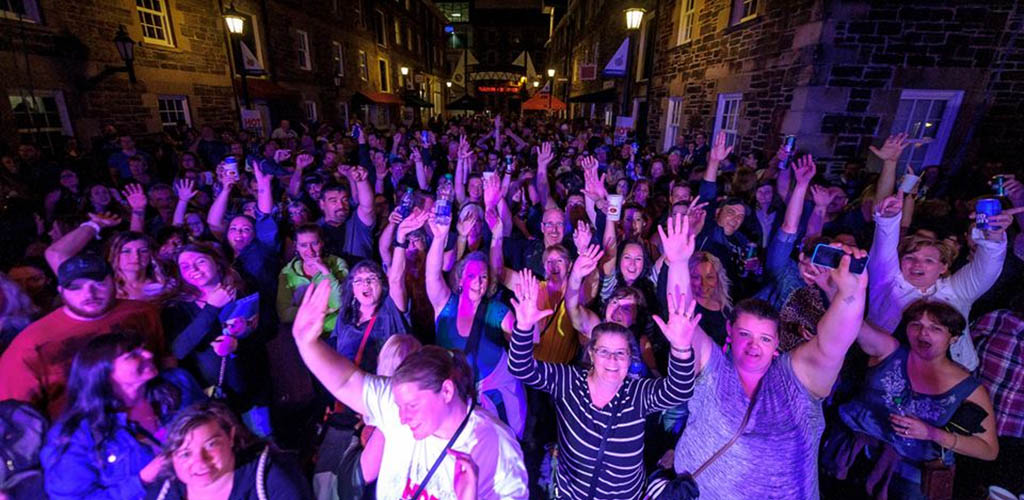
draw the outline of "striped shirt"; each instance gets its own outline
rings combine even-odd
[[[538,362],[534,359],[532,333],[513,332],[510,348],[509,364],[511,373],[532,387],[550,393],[555,401],[557,414],[559,451],[555,481],[563,498],[576,499],[586,498],[595,468],[595,460],[605,429],[609,422],[612,408],[618,408],[618,414],[612,426],[600,468],[594,499],[640,499],[644,484],[643,454],[645,416],[674,407],[691,398],[695,376],[694,357],[684,361],[670,357],[668,378],[626,379],[612,400],[601,409],[592,404],[585,370],[567,365]]]

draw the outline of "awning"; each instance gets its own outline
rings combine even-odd
[[[617,92],[615,88],[609,88],[598,91],[574,96],[568,98],[568,102],[581,103],[602,103],[615,102],[617,99]]]
[[[380,92],[357,92],[353,95],[352,100],[353,104],[358,105],[365,104],[398,105],[402,105],[403,103],[402,99],[393,94]]]
[[[405,105],[412,107],[425,108],[434,108],[433,104],[423,99],[419,96],[415,94],[405,94],[404,99]]]
[[[564,110],[566,107],[565,103],[561,100],[548,94],[537,93],[531,98],[522,104],[522,110],[557,111]]]
[[[246,87],[250,99],[271,99],[296,98],[300,95],[297,91],[283,87],[277,83],[268,79],[254,78],[246,78]],[[239,96],[241,96],[242,90],[241,78],[235,78],[234,83]]]
[[[445,107],[449,110],[464,110],[479,111],[484,109],[484,103],[467,94],[450,103]]]

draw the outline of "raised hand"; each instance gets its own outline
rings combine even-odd
[[[446,237],[450,231],[451,227],[450,220],[444,220],[438,217],[435,212],[430,218],[429,222],[429,226],[435,239],[436,238],[441,237]]]
[[[235,299],[237,293],[236,289],[228,285],[222,283],[204,297],[206,303],[212,306],[220,308],[223,307]]]
[[[410,215],[403,220],[401,220],[396,231],[396,238],[401,241],[404,242],[410,233],[422,227],[427,222],[430,217],[430,213],[418,207],[414,207]]]
[[[837,290],[834,284],[829,281],[829,269],[818,265],[801,266],[801,276],[808,282],[817,285],[830,299],[833,298]]]
[[[598,264],[603,256],[604,252],[599,245],[590,245],[584,248],[579,248],[579,254],[572,268],[571,275],[581,280],[587,277],[596,269]]]
[[[876,203],[874,208],[874,212],[886,218],[897,216],[902,211],[903,205],[903,193],[898,191],[895,195],[891,195]]]
[[[314,156],[307,153],[302,153],[296,157],[295,164],[297,169],[302,170],[313,164],[314,160]]]
[[[88,215],[91,221],[99,225],[102,228],[118,226],[122,221],[121,217],[111,212],[105,212],[103,213],[89,213]]]
[[[538,157],[538,163],[539,169],[550,165],[551,161],[553,160],[554,156],[552,149],[552,142],[545,142],[541,145]]]
[[[580,220],[577,225],[577,227],[573,234],[573,241],[577,249],[587,248],[592,240],[593,234],[590,226],[585,220]]]
[[[858,293],[863,293],[867,286],[868,280],[868,273],[855,274],[850,272],[850,265],[853,259],[858,259],[867,256],[867,252],[861,249],[850,247],[843,245],[838,246],[844,250],[845,254],[841,259],[838,267],[829,271],[831,282],[835,284],[838,292],[847,295]]]
[[[129,207],[134,211],[144,211],[147,205],[148,199],[141,184],[130,184],[125,187],[123,194],[128,203]]]
[[[195,186],[195,182],[189,179],[181,179],[175,182],[174,187],[175,191],[180,202],[189,202],[197,193]]]
[[[472,211],[468,213],[466,218],[461,220],[457,222],[456,226],[457,230],[457,234],[461,237],[467,237],[470,232],[477,221],[477,215]]]
[[[690,231],[690,225],[686,222],[685,217],[680,214],[677,214],[669,218],[666,224],[666,229],[658,225],[658,229],[667,262],[670,264],[681,264],[686,265],[695,248],[695,240],[696,234]]]
[[[797,160],[793,168],[797,185],[808,186],[810,183],[816,173],[816,166],[811,155],[805,155]]]
[[[518,279],[515,288],[515,297],[511,300],[516,320],[516,329],[521,330],[528,330],[533,328],[538,321],[553,314],[552,309],[539,310],[537,304],[537,298],[539,290],[539,285],[538,281],[529,270],[518,271]]]
[[[270,174],[266,173],[261,169],[258,163],[253,166],[253,173],[254,177],[259,184],[267,185],[271,183],[273,176]]]
[[[1007,177],[1004,182],[1004,190],[1005,194],[1014,207],[1019,207],[1024,206],[1024,184],[1012,177]]]
[[[727,136],[725,131],[720,131],[716,136],[713,144],[709,152],[709,162],[720,162],[726,159],[733,150],[733,146],[726,146]]]
[[[274,154],[274,161],[279,164],[285,161],[291,157],[291,150],[285,149],[277,149]]]
[[[359,165],[354,165],[356,166],[352,166],[349,172],[349,177],[353,183],[360,183],[368,178],[368,173],[365,168]]]
[[[811,199],[816,207],[827,207],[834,199],[837,194],[835,191],[826,187],[817,185],[810,186]]]
[[[695,314],[696,301],[691,297],[677,288],[674,293],[667,293],[668,305],[668,322],[657,316],[652,316],[654,321],[671,345],[673,351],[686,350],[692,348],[692,339],[701,318],[701,314]]]
[[[322,332],[332,285],[330,280],[322,280],[307,287],[293,322],[292,332],[297,344],[307,344],[317,342]]]
[[[416,164],[421,164],[423,163],[421,154],[419,148],[414,148],[410,154],[410,161]]]
[[[465,160],[469,158],[472,154],[472,150],[466,136],[462,135],[459,142],[458,156],[459,160]]]
[[[484,204],[487,209],[492,208],[497,206],[502,196],[502,182],[500,177],[496,174],[494,175],[485,175],[482,180]]]
[[[696,237],[701,231],[703,229],[706,218],[706,208],[709,204],[706,202],[701,202],[700,197],[695,197],[689,204],[686,214],[686,218],[689,228],[690,233]]]
[[[881,148],[873,146],[869,146],[869,150],[877,157],[885,162],[897,162],[903,150],[910,144],[907,140],[908,134],[904,133],[888,136]]]

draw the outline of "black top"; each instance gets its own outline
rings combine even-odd
[[[276,500],[304,500],[313,498],[311,488],[296,464],[286,454],[270,452],[265,468],[266,498]],[[246,453],[237,458],[232,487],[228,500],[258,500],[257,487],[257,473],[259,458],[263,448],[259,448],[253,452]],[[176,478],[171,478],[167,493],[163,500],[183,500],[187,498],[186,486]],[[156,500],[167,481],[157,481],[148,488],[146,500]]]

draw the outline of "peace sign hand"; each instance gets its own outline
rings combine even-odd
[[[696,302],[689,294],[685,294],[677,287],[675,293],[668,293],[669,318],[667,322],[657,316],[652,316],[655,322],[671,345],[674,351],[687,350],[692,347],[692,339],[701,318],[701,314],[695,314]]]

